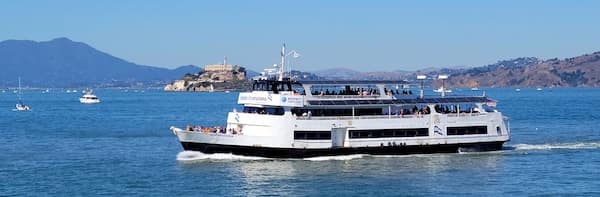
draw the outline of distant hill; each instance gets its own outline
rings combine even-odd
[[[467,68],[463,67],[447,68],[429,68],[413,71],[395,71],[363,72],[355,71],[350,69],[340,68],[315,71],[313,73],[326,79],[335,80],[405,80],[414,81],[417,74],[424,74],[431,77],[427,84],[436,83],[438,82],[431,80],[440,74],[446,74],[451,76],[447,82],[449,86],[456,87],[600,87],[600,52],[596,52],[592,54],[586,54],[581,56],[563,59],[554,59],[544,60],[533,57],[525,57],[499,61],[497,63],[479,67]]]
[[[50,41],[39,42],[26,40],[7,40],[0,43],[0,87],[16,86],[18,75],[25,86],[46,87],[65,87],[98,86],[106,87],[115,86],[143,85],[147,86],[162,85],[180,77],[186,73],[197,73],[203,69],[190,65],[171,70],[162,68],[135,64],[97,50],[83,42],[75,42],[67,38],[58,38]]]
[[[592,54],[588,54],[576,57],[559,60],[559,59],[542,60],[537,58],[519,58],[507,61],[501,61],[495,64],[476,68],[468,69],[452,76],[449,81],[449,85],[463,87],[600,87],[600,51]]]
[[[361,77],[359,76],[363,73],[351,69],[343,68],[333,68],[331,69],[319,70],[310,72],[324,78],[326,78],[331,80],[348,79],[352,79],[356,77]]]
[[[106,87],[129,86],[162,86],[182,77],[188,73],[200,73],[204,69],[192,65],[182,66],[175,69],[169,69],[135,64],[95,49],[85,43],[73,41],[67,38],[59,38],[49,41],[40,42],[25,40],[8,40],[0,42],[0,87],[13,87],[17,85],[17,77],[21,76],[24,86],[35,87]],[[534,57],[527,57],[501,61],[485,66],[469,68],[462,67],[446,68],[430,68],[413,71],[380,71],[362,72],[344,68],[338,68],[308,72],[294,71],[294,75],[298,76],[303,80],[414,80],[417,73],[434,77],[439,74],[450,74],[448,85],[455,87],[545,87],[549,86],[566,87],[600,87],[600,52],[571,58],[542,60]],[[245,77],[250,78],[260,73],[248,70]],[[435,83],[433,80],[427,83]]]
[[[325,80],[326,78],[316,75],[310,72],[305,72],[296,70],[292,70],[291,73],[292,76],[296,76],[298,81],[310,81],[321,80]]]

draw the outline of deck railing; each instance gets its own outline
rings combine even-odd
[[[382,97],[381,95],[343,95],[312,95],[307,97],[310,99],[310,98],[329,99],[338,99],[355,98],[359,98],[370,99]]]
[[[353,116],[310,116],[312,117],[304,116],[299,116],[295,118],[298,120],[350,120],[355,119],[353,120],[366,119],[392,119],[413,118],[417,118],[415,117],[422,118],[429,117],[429,114],[425,115],[377,115],[373,115]]]
[[[430,114],[419,115],[411,114],[409,115],[374,115],[352,116],[310,116],[312,117],[304,116],[297,116],[296,119],[299,120],[349,120],[356,119],[354,120],[367,119],[392,119],[415,118],[429,118]],[[487,114],[485,113],[458,113],[460,114],[452,113],[448,113],[450,114],[445,114],[449,118],[468,117],[483,116]],[[493,112],[488,112],[491,113]]]

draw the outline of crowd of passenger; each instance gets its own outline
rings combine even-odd
[[[347,88],[349,89],[337,90],[331,90],[327,89],[318,91],[313,91],[312,94],[315,95],[321,96],[328,95],[355,95],[364,96],[375,95],[379,95],[377,89],[371,88]]]
[[[259,114],[274,115],[283,115],[285,111],[284,110],[283,108],[279,107],[267,107],[263,108],[259,107],[244,107],[242,112],[247,113]]]
[[[460,113],[478,113],[481,111],[475,106],[460,106],[460,107],[456,105],[436,105],[435,108],[436,112],[439,113],[443,114],[458,113],[460,109]]]
[[[406,115],[413,115],[418,118],[420,118],[425,117],[423,116],[431,113],[431,111],[429,107],[422,107],[420,108],[416,106],[415,106],[411,109],[407,109],[403,108],[396,111],[395,114],[393,111],[391,115],[395,115],[400,117],[404,117]]]
[[[348,95],[369,96],[379,96],[380,94],[379,90],[375,88],[347,88],[349,89],[337,90],[331,90],[327,89],[318,91],[316,90],[312,92],[312,95],[324,96],[327,95]],[[387,95],[391,96],[396,95],[411,95],[414,93],[410,90],[389,90],[386,88],[384,88],[384,94]]]

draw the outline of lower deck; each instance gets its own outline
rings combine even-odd
[[[451,144],[421,145],[403,145],[401,144],[389,146],[385,145],[372,147],[354,147],[332,148],[309,149],[303,148],[277,148],[267,147],[245,146],[228,145],[204,143],[188,142],[181,142],[184,150],[193,151],[197,151],[208,154],[219,153],[229,153],[237,155],[252,156],[271,158],[303,158],[323,156],[334,156],[359,154],[382,155],[396,155],[419,154],[446,153],[456,153],[464,151],[494,151],[501,150],[504,141],[496,141],[494,142],[483,142],[473,143]]]

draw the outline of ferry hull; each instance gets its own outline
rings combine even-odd
[[[367,147],[343,148],[306,149],[300,148],[277,148],[265,147],[243,146],[226,145],[190,142],[181,142],[184,150],[197,151],[208,154],[219,153],[231,153],[236,155],[253,156],[272,158],[303,158],[323,156],[332,156],[358,154],[385,155],[429,154],[436,153],[457,153],[460,151],[494,151],[501,150],[504,141],[498,141],[496,142],[486,142],[462,144],[449,144],[429,145],[407,146],[389,146]]]

